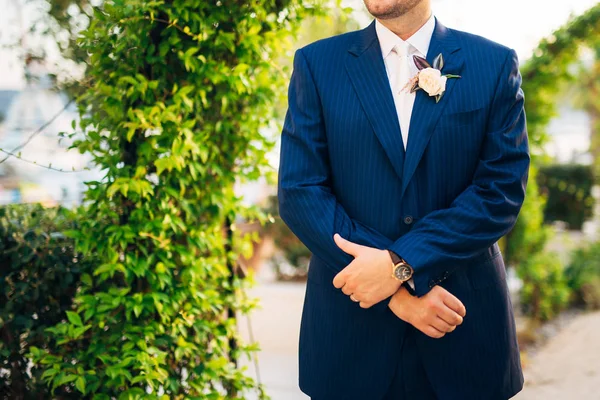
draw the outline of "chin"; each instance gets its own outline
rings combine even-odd
[[[375,17],[381,19],[387,19],[396,18],[404,14],[410,10],[416,5],[422,1],[420,0],[364,0],[365,5],[369,13]]]

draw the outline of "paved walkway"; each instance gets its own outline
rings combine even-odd
[[[525,369],[526,385],[524,389],[514,400],[554,400],[577,399],[585,400],[600,399],[600,312],[579,315],[566,327],[553,338],[530,360]]]
[[[526,388],[514,399],[519,400],[559,400],[572,399],[585,400],[600,399],[600,312],[578,316],[533,356],[528,362],[525,370],[526,380]],[[300,283],[284,283],[274,282],[265,271],[259,279],[261,283],[250,292],[251,296],[260,298],[262,308],[254,312],[251,318],[255,339],[260,343],[261,351],[258,355],[261,378],[272,400],[304,400],[309,399],[298,390],[297,346],[300,321],[305,285]],[[248,337],[247,318],[240,320],[240,328],[244,337]],[[256,370],[251,363],[246,362],[251,376],[256,376]]]
[[[298,376],[298,364],[297,360],[300,320],[304,296],[305,284],[299,283],[275,282],[263,282],[249,292],[249,296],[260,298],[261,308],[255,310],[250,319],[255,340],[259,342],[261,350],[258,355],[259,369],[261,380],[267,387],[267,392],[273,400],[305,400],[309,398],[300,391],[297,384]],[[243,337],[249,338],[248,321],[245,316],[240,321],[240,329]],[[246,362],[252,377],[256,377],[256,369],[253,363]]]

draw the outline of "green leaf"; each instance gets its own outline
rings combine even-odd
[[[78,391],[79,390],[82,394],[86,394],[86,381],[84,377],[83,376],[79,376],[76,381],[75,385]]]
[[[48,369],[45,369],[41,377],[41,379],[47,382],[51,379],[58,374],[59,371],[56,369],[50,368],[46,368]]]
[[[34,346],[31,346],[29,349],[29,350],[33,356],[38,357],[40,356],[41,352],[42,351],[38,348]]]
[[[135,316],[138,317],[139,317],[143,309],[141,305],[135,305],[133,308]]]
[[[205,147],[201,147],[200,149],[199,147],[199,152],[200,158],[203,163],[205,163],[208,161],[209,153],[207,148]]]
[[[92,286],[92,277],[87,273],[85,273],[81,275],[81,282],[89,286]]]
[[[161,173],[165,170],[171,171],[173,167],[173,163],[171,158],[165,157],[166,158],[161,158],[155,161],[154,164],[157,170],[157,175],[161,175]]]
[[[74,325],[82,327],[83,325],[82,321],[79,315],[75,312],[71,311],[67,311],[66,313],[69,321],[70,322]]]
[[[84,320],[87,321],[94,315],[95,311],[94,309],[90,308],[91,309],[87,309],[84,314]]]
[[[74,381],[79,377],[76,375],[65,375],[58,379],[59,380],[55,381],[55,385],[58,386],[63,385]]]
[[[127,133],[126,139],[128,142],[132,142],[131,141],[136,132],[136,128],[131,126]]]
[[[79,327],[73,330],[73,339],[77,339],[81,337],[81,335],[91,328],[91,325],[87,325],[85,326]]]

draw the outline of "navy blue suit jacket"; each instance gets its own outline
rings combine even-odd
[[[377,248],[393,250],[413,266],[416,295],[421,296],[440,284],[460,299],[468,310],[465,320],[455,331],[438,340],[419,333],[416,342],[429,379],[439,399],[507,399],[520,390],[523,382],[513,314],[506,283],[504,262],[496,241],[512,229],[523,202],[530,160],[518,60],[514,50],[476,35],[448,28],[437,19],[427,56],[430,63],[441,52],[445,62],[442,73],[462,75],[460,79],[448,79],[445,92],[438,104],[422,90],[416,92],[406,152],[403,147],[399,124],[373,20],[367,28],[317,41],[296,51],[289,89],[289,105],[282,132],[278,188],[280,216],[312,253],[300,337],[300,388],[311,396],[332,399],[380,399],[390,384],[398,363],[406,325],[387,308],[388,298],[368,310],[360,307],[332,285],[333,277],[353,260],[333,242],[334,232],[351,241]]]

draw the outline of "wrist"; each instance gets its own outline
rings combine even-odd
[[[391,261],[392,277],[402,283],[409,281],[412,277],[414,272],[412,266],[406,262],[403,258],[393,251],[389,249],[387,249],[388,254]]]
[[[394,263],[389,250],[380,250],[382,254],[381,265],[385,265],[385,269],[389,271],[389,274],[386,279],[388,281],[396,287],[396,291],[401,288],[402,282],[395,278],[393,273],[394,271]]]
[[[401,319],[406,322],[411,323],[411,314],[410,310],[413,309],[413,303],[415,299],[409,292],[405,286],[401,286],[397,292],[393,295],[388,305],[393,312]]]

